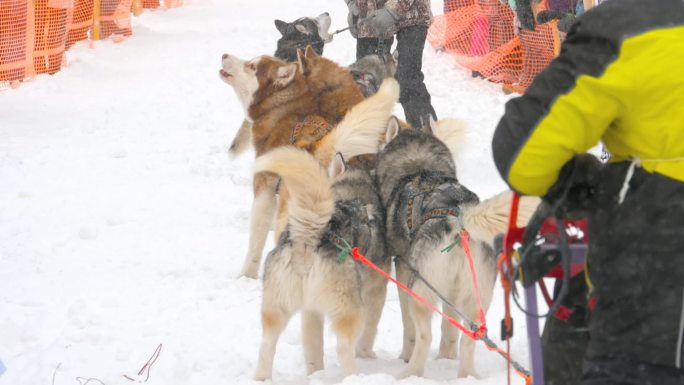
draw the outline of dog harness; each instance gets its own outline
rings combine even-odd
[[[296,124],[293,128],[290,139],[290,144],[296,144],[301,140],[307,141],[308,145],[321,139],[331,131],[333,127],[322,117],[318,115],[307,115],[302,121]],[[297,147],[303,148],[298,145]]]
[[[367,213],[359,215],[359,211],[363,210],[364,206],[356,199],[335,202],[335,210],[330,224],[319,245],[321,247],[331,244],[341,250],[337,260],[338,263],[343,263],[346,256],[343,250],[352,246],[350,245],[357,245],[361,234],[366,231],[369,235],[373,233],[373,220],[368,217]],[[354,263],[355,268],[358,280],[361,281],[361,267],[358,263]],[[339,234],[345,230],[350,233],[351,237],[348,241]]]
[[[458,182],[455,178],[439,174],[423,173],[407,175],[398,185],[397,189],[392,194],[395,198],[397,193],[402,195],[399,199],[405,202],[403,206],[406,217],[406,229],[412,241],[421,225],[429,220],[445,218],[451,216],[460,220],[462,213],[461,204],[480,201],[476,195]],[[407,283],[408,288],[412,287],[419,273],[408,261],[400,257],[394,257],[411,270],[411,275]]]
[[[440,184],[434,187],[424,187],[425,174],[417,174],[404,188],[406,195],[406,225],[410,235],[413,239],[418,228],[425,222],[432,219],[443,218],[450,216],[458,218],[461,214],[460,204],[471,200],[473,196],[476,200],[477,198],[473,193],[466,189],[454,178],[447,178]],[[456,200],[457,205],[446,205]]]

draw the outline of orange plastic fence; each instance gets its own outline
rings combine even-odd
[[[504,84],[505,88],[511,91],[522,92],[529,86],[536,75],[543,70],[554,57],[559,44],[555,22],[535,26],[535,31],[521,30],[517,35],[514,26],[514,15],[508,4],[497,0],[444,0],[445,15],[436,16],[428,34],[428,39],[433,47],[449,52],[458,63],[491,81]],[[537,11],[546,7],[542,2]]]
[[[44,73],[53,74],[61,69],[65,62],[65,51],[77,42],[89,39],[102,39],[115,35],[128,36],[132,35],[131,16],[131,9],[154,8],[161,7],[160,0],[0,0],[0,90],[19,85],[22,81]],[[163,6],[168,8],[182,6],[184,0],[163,0]]]

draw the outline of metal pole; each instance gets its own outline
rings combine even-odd
[[[100,40],[101,32],[101,23],[100,19],[101,15],[101,5],[100,0],[94,0],[93,23],[91,34],[91,40]]]
[[[538,319],[530,315],[526,315],[526,319],[528,340],[530,349],[532,385],[544,385],[543,360],[540,331],[539,326]],[[524,290],[525,302],[525,307],[530,314],[538,314],[536,287],[536,285],[532,285]]]

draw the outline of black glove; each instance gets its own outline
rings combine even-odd
[[[548,22],[552,20],[559,20],[557,25],[557,29],[561,32],[567,33],[575,20],[575,16],[573,14],[566,11],[558,10],[545,10],[537,13],[537,21],[540,25]]]
[[[396,14],[388,9],[383,7],[372,12],[365,18],[361,21],[370,27],[376,37],[381,37],[385,36],[387,31],[391,28],[398,22],[399,18]]]
[[[562,168],[558,179],[542,199],[557,209],[556,214],[563,218],[575,219],[585,217],[596,208],[595,203],[595,196],[600,179],[600,175],[603,165],[598,158],[590,154],[581,154],[574,157]]]
[[[535,27],[535,19],[530,2],[530,0],[516,0],[516,16],[522,28],[534,31]]]

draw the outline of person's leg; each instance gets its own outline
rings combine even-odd
[[[684,240],[681,236],[684,232],[684,183],[656,173],[649,173],[637,167],[628,182],[628,189],[621,204],[617,198],[625,182],[625,177],[630,166],[629,162],[609,163],[601,172],[599,184],[596,189],[594,209],[589,217],[588,233],[590,253],[588,267],[597,302],[591,315],[589,342],[581,385],[626,384],[684,384],[684,345],[682,341],[684,333],[684,266],[680,258]]]
[[[566,322],[550,316],[546,321],[542,337],[542,345],[544,361],[544,377],[546,385],[577,385],[582,374],[582,366],[585,353],[589,338],[587,329],[579,329]]]
[[[422,72],[422,56],[427,34],[427,27],[423,26],[412,26],[400,30],[397,34],[397,45],[398,57],[397,70],[395,76],[400,85],[400,101],[405,113],[406,120],[412,127],[420,127],[428,116],[430,116],[437,121],[436,114],[431,104],[431,98],[424,82],[424,76]]]
[[[582,374],[582,367],[589,340],[589,333],[588,329],[589,317],[587,308],[588,304],[588,288],[584,274],[578,274],[570,280],[568,293],[562,300],[561,304],[572,312],[567,319],[560,320],[554,316],[547,318],[542,335],[542,344],[544,371],[544,378],[547,385],[574,385],[578,384]],[[561,281],[556,281],[554,292],[554,300],[559,300],[558,295],[562,285]]]

